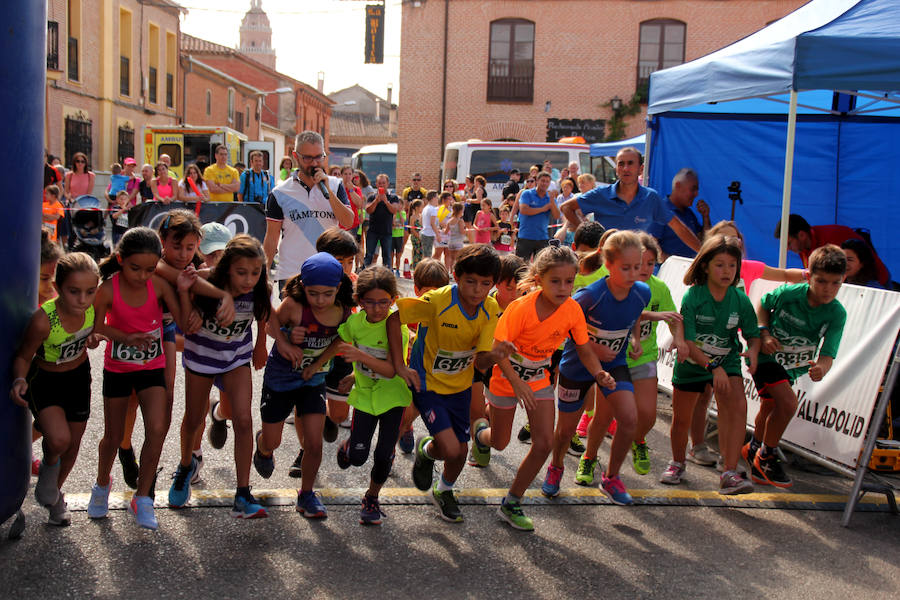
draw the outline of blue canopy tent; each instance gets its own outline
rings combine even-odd
[[[636,148],[643,154],[645,151],[645,134],[631,138],[614,142],[598,143],[592,143],[590,146],[590,157],[614,157],[623,148],[631,146]]]
[[[900,197],[900,174],[896,157],[900,156],[900,34],[900,4],[894,0],[814,0],[784,18],[746,38],[700,59],[650,75],[648,169],[650,182],[665,192],[673,174],[686,165],[699,170],[702,195],[712,206],[714,217],[727,217],[732,209],[725,190],[731,181],[741,181],[745,205],[737,207],[736,218],[743,231],[749,255],[771,263],[786,263],[786,231],[777,255],[772,240],[776,220],[793,211],[805,216],[811,224],[837,223],[869,229],[878,252],[895,275],[900,275],[900,241],[893,231],[900,222],[900,207],[893,200]]]

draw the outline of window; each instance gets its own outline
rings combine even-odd
[[[471,151],[469,174],[479,174],[485,177],[488,183],[494,183],[505,184],[509,179],[509,172],[510,168],[516,168],[521,172],[527,174],[531,165],[540,164],[549,159],[553,165],[563,166],[569,164],[569,156],[568,151],[538,150],[530,150],[480,149]]]
[[[245,114],[244,121],[247,127],[249,127],[250,123],[250,111],[249,107],[245,107]]]
[[[156,104],[158,101],[158,78],[159,56],[159,28],[151,23],[149,26],[149,55],[148,86],[148,98],[150,103]]]
[[[118,141],[117,150],[118,162],[122,163],[125,158],[134,158],[134,129],[129,125],[123,125],[118,127]]]
[[[55,71],[59,70],[59,23],[54,21],[48,21],[47,26],[47,69]]]
[[[206,115],[209,116],[211,115],[211,90],[207,90],[206,93]]]
[[[235,97],[235,91],[232,87],[228,89],[227,104],[227,117],[229,123],[233,122],[235,115],[234,105]]]
[[[68,116],[65,119],[65,140],[64,144],[65,152],[65,165],[73,165],[73,155],[78,152],[84,153],[88,158],[89,168],[90,168],[92,149],[92,124],[90,119],[82,115]]]
[[[131,77],[130,68],[132,52],[132,16],[130,12],[120,9],[119,18],[119,24],[120,82],[120,95],[126,96],[130,96],[130,87]]]
[[[173,33],[166,32],[166,86],[165,91],[166,103],[166,107],[170,108],[174,108],[175,80],[176,62],[177,58],[176,41],[176,37]]]
[[[68,79],[75,82],[80,81],[79,54],[80,49],[79,47],[81,28],[81,0],[69,0],[67,10],[68,27],[67,38],[67,75]]]
[[[234,129],[242,133],[244,129],[244,116],[243,112],[237,111],[234,116],[234,123],[233,125]]]
[[[157,67],[149,66],[148,85],[148,94],[150,103],[157,103],[158,92],[158,88],[157,84],[158,82],[157,71]]]
[[[491,23],[487,97],[487,101],[502,101],[531,102],[533,98],[534,60],[534,22],[518,19],[502,19]]]
[[[640,28],[639,57],[637,71],[637,92],[646,102],[648,91],[650,74],[655,71],[678,65],[684,62],[685,35],[685,22],[669,19],[657,19],[641,23]]]
[[[173,108],[174,104],[174,75],[171,73],[166,73],[166,106],[169,108]]]

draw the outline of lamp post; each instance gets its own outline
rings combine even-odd
[[[610,106],[613,112],[616,114],[622,109],[622,100],[618,96],[614,96],[610,101]]]
[[[274,90],[257,92],[258,100],[257,112],[258,118],[258,137],[259,141],[263,140],[261,129],[262,127],[262,113],[263,101],[266,96],[272,94],[284,94],[294,92],[293,88],[286,86],[284,87],[280,87]]]

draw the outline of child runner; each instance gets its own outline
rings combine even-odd
[[[449,271],[453,270],[455,262],[466,240],[466,225],[463,219],[463,213],[465,206],[465,202],[454,202],[452,209],[452,214],[446,221],[444,227],[444,233],[447,238],[447,248],[445,252],[445,263]]]
[[[256,370],[265,366],[266,350],[264,327],[270,313],[271,287],[264,271],[265,255],[260,241],[241,233],[229,241],[219,262],[210,274],[208,282],[232,295],[235,309],[234,319],[228,326],[216,318],[215,304],[205,298],[198,298],[204,323],[197,332],[186,334],[182,358],[185,372],[185,409],[180,438],[181,461],[174,475],[168,498],[169,505],[176,508],[184,506],[190,498],[192,477],[199,463],[193,455],[196,440],[209,408],[209,396],[214,379],[219,375],[230,403],[234,433],[234,453],[237,485],[231,515],[236,518],[248,519],[268,516],[265,510],[252,496],[249,485],[249,474],[253,451],[251,404],[252,400],[251,361]],[[254,319],[257,323],[257,338],[254,345],[251,327]]]
[[[688,343],[688,355],[679,354],[673,375],[673,413],[670,434],[673,458],[659,480],[663,483],[679,484],[685,472],[686,445],[695,403],[711,381],[717,398],[720,448],[724,464],[719,493],[727,495],[753,492],[753,484],[737,472],[738,460],[745,434],[746,422],[746,405],[740,363],[740,345],[737,334],[740,328],[750,347],[744,354],[749,360],[748,372],[755,374],[760,342],[756,315],[746,294],[736,287],[740,277],[742,250],[737,238],[714,235],[706,239],[684,278],[685,285],[690,285],[682,300],[684,338]]]
[[[363,524],[380,525],[384,515],[380,507],[378,495],[391,470],[394,457],[394,450],[405,408],[411,401],[411,393],[402,378],[396,376],[387,347],[386,320],[397,297],[396,280],[390,271],[383,267],[372,266],[362,271],[357,281],[356,298],[363,310],[350,316],[338,329],[343,342],[337,347],[345,359],[354,363],[355,383],[348,400],[354,408],[350,436],[337,450],[337,463],[343,470],[352,465],[361,466],[367,461],[376,426],[380,429],[374,451],[369,486],[363,498],[359,522]],[[408,329],[403,325],[403,355],[406,356],[409,334]]]
[[[191,277],[185,273],[178,277],[179,300],[166,280],[155,272],[162,253],[162,247],[157,232],[145,227],[131,229],[123,235],[115,253],[100,264],[100,272],[106,279],[99,288],[94,303],[96,332],[109,340],[105,352],[103,390],[104,400],[104,434],[99,446],[97,482],[92,487],[88,516],[93,519],[104,518],[108,515],[108,498],[112,484],[110,472],[125,431],[126,419],[130,397],[136,392],[143,418],[145,433],[135,494],[129,508],[141,527],[155,530],[158,526],[153,507],[154,499],[151,495],[156,476],[157,466],[170,421],[171,404],[167,399],[166,384],[164,372],[166,361],[163,348],[163,310],[161,304],[165,303],[178,322],[190,309],[190,300],[186,290],[191,284]]]
[[[510,209],[508,205],[504,205],[499,209],[500,220],[496,223],[499,234],[493,245],[496,250],[502,255],[509,253],[514,249],[515,242],[514,239],[513,226],[510,220]]]
[[[479,464],[486,465],[489,461],[491,447],[502,450],[509,444],[517,404],[523,404],[531,424],[531,447],[520,465],[512,484],[498,511],[501,517],[516,529],[530,531],[534,529],[533,520],[524,515],[520,503],[525,492],[546,460],[552,448],[555,411],[553,386],[547,374],[551,357],[562,341],[571,336],[579,358],[598,383],[612,387],[616,384],[602,368],[589,343],[588,331],[583,312],[571,295],[578,260],[568,247],[553,246],[541,250],[537,255],[528,275],[519,285],[524,289],[537,289],[514,301],[504,310],[494,335],[495,347],[507,341],[518,349],[507,358],[501,360],[494,366],[488,392],[490,423],[484,417],[474,423],[472,451]]]
[[[422,224],[421,214],[422,216],[423,203],[423,199],[415,199],[410,204],[410,212],[408,230],[408,237],[412,240],[411,265],[413,271],[423,258],[423,251],[421,235]]]
[[[49,231],[50,240],[55,243],[58,237],[58,231],[61,221],[65,219],[65,208],[60,200],[61,192],[58,186],[54,185],[48,185],[44,191],[42,203],[42,219],[43,227]]]
[[[325,518],[328,512],[312,488],[321,462],[323,428],[326,417],[325,378],[338,345],[338,326],[348,318],[352,303],[352,286],[340,263],[331,254],[320,252],[303,261],[300,273],[289,280],[284,288],[284,298],[268,325],[268,333],[276,340],[266,363],[260,409],[262,428],[256,435],[256,451],[253,456],[254,467],[262,477],[269,478],[274,470],[273,452],[280,446],[284,420],[296,410],[295,422],[303,429],[303,452],[298,458],[301,462],[301,484],[295,509],[308,518]]]
[[[85,253],[71,253],[58,260],[54,285],[60,295],[45,301],[30,319],[12,365],[12,384],[9,397],[18,405],[30,408],[35,418],[34,429],[43,435],[43,456],[35,489],[35,499],[49,510],[49,524],[66,527],[72,521],[61,488],[74,464],[90,412],[91,396],[91,373],[86,347],[89,343],[94,326],[94,300],[99,282],[99,271],[93,259]]]
[[[742,456],[751,466],[751,477],[754,483],[787,488],[793,485],[775,452],[783,433],[797,409],[798,399],[792,387],[797,378],[808,372],[812,381],[820,381],[830,369],[839,347],[847,312],[836,298],[846,270],[847,260],[843,251],[835,245],[825,245],[813,251],[809,259],[809,282],[782,286],[764,295],[757,310],[761,343],[758,366],[753,376],[760,398],[760,408],[751,440],[742,449]],[[814,360],[821,341],[821,348]]]
[[[111,212],[113,245],[117,245],[122,236],[128,229],[128,212],[131,206],[129,194],[126,190],[122,190],[116,193],[114,201],[114,207]]]
[[[492,204],[490,199],[485,198],[481,203],[481,208],[474,217],[475,239],[475,243],[481,243],[490,244],[492,240],[492,232],[498,229],[493,212]]]
[[[619,476],[619,470],[632,442],[636,419],[634,391],[625,357],[630,338],[633,348],[640,349],[638,319],[651,297],[649,286],[637,280],[642,250],[639,235],[630,231],[618,231],[608,237],[601,249],[583,259],[590,270],[596,270],[601,256],[609,275],[579,290],[574,297],[584,311],[594,349],[604,368],[615,380],[615,387],[601,389],[595,400],[596,414],[589,427],[586,448],[579,462],[575,482],[580,485],[591,485],[594,481],[594,472],[598,462],[597,451],[612,418],[616,418],[618,425],[610,451],[609,463],[601,478],[602,489],[616,505],[629,505],[633,502]],[[557,425],[552,459],[542,491],[550,498],[558,494],[564,456],[580,417],[585,396],[594,383],[594,378],[581,362],[572,340],[567,340],[559,370],[559,421]]]
[[[401,261],[404,248],[404,237],[405,229],[407,225],[407,211],[402,209],[394,213],[392,220],[392,252],[394,269],[394,273],[397,277],[401,276],[400,270],[401,266]]]
[[[434,460],[444,460],[444,470],[432,490],[432,499],[443,519],[452,522],[462,522],[463,518],[452,488],[465,463],[469,436],[469,415],[473,366],[483,371],[499,359],[507,357],[514,348],[506,341],[494,347],[493,338],[499,311],[498,305],[488,294],[496,282],[499,269],[499,257],[492,247],[480,244],[471,244],[460,253],[455,268],[456,283],[427,293],[421,298],[404,298],[397,301],[399,310],[390,316],[387,323],[390,354],[395,370],[414,389],[413,400],[430,434],[417,441],[412,477],[417,488],[426,492],[432,485]],[[406,322],[420,323],[409,367],[405,365],[400,324]]]
[[[414,295],[420,297],[434,289],[441,288],[449,284],[449,275],[444,264],[437,260],[425,257],[417,266],[413,273]],[[410,404],[406,407],[400,430],[402,432],[398,441],[398,445],[404,454],[410,454],[413,450],[415,443],[413,428],[413,422],[419,414],[414,405]],[[417,323],[408,323],[408,329],[415,335],[417,327]]]

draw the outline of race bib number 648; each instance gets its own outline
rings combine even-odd
[[[457,374],[463,372],[473,363],[475,355],[475,350],[459,351],[438,350],[434,360],[432,369],[433,373],[441,373],[451,375]]]

